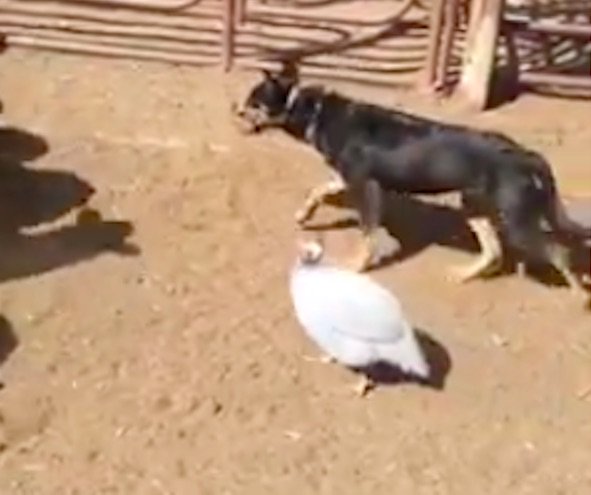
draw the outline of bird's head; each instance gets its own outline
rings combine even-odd
[[[314,240],[308,240],[300,242],[298,251],[299,257],[300,262],[307,265],[316,264],[320,262],[323,256],[324,251],[324,247],[322,242],[319,238]]]

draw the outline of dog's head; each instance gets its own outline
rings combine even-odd
[[[298,83],[298,75],[297,68],[292,63],[284,63],[280,71],[275,73],[263,69],[263,79],[255,85],[248,95],[243,104],[236,112],[243,130],[248,133],[256,133],[266,128],[281,126],[285,121],[289,96],[292,90]]]

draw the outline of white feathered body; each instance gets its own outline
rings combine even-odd
[[[292,272],[290,288],[296,316],[308,335],[324,352],[341,363],[352,368],[363,368],[381,362],[396,366],[405,372],[423,378],[428,378],[429,368],[416,339],[415,333],[403,314],[400,304],[394,295],[368,277],[351,271],[328,265],[298,263]]]

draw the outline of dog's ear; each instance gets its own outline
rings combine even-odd
[[[293,85],[298,83],[299,79],[299,73],[297,65],[292,61],[283,61],[282,64],[281,69],[276,78],[282,85],[289,87]]]

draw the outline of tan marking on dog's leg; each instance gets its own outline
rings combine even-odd
[[[363,236],[360,249],[349,265],[352,270],[362,272],[368,269],[372,265],[375,248],[375,231],[364,233]]]
[[[363,183],[362,189],[353,190],[358,200],[362,200],[358,205],[363,236],[361,250],[358,255],[354,258],[353,265],[354,269],[358,271],[365,271],[384,257],[392,254],[394,242],[391,242],[386,251],[378,249],[380,247],[380,234],[383,231],[387,233],[384,228],[380,226],[382,218],[382,212],[383,192],[378,182],[374,178]]]
[[[295,217],[297,223],[303,225],[306,221],[311,219],[319,206],[329,197],[343,192],[346,188],[346,184],[340,176],[335,175],[331,180],[312,189],[308,195],[302,208],[297,211]]]
[[[563,277],[572,292],[578,295],[583,294],[588,298],[588,294],[582,283],[570,267],[570,255],[569,250],[567,247],[556,242],[551,242],[546,245],[546,254],[549,261],[552,265]]]
[[[476,237],[481,249],[481,252],[477,259],[467,265],[459,267],[454,267],[451,275],[454,280],[461,283],[471,280],[481,275],[487,271],[491,271],[499,266],[502,260],[502,247],[498,237],[497,233],[489,219],[485,217],[472,218],[467,221],[468,225]]]
[[[399,245],[396,239],[390,235],[384,227],[379,227],[374,229],[369,233],[363,235],[362,245],[360,250],[353,260],[350,264],[351,268],[359,272],[366,271],[374,265],[378,263],[383,259],[391,256],[399,249]]]

